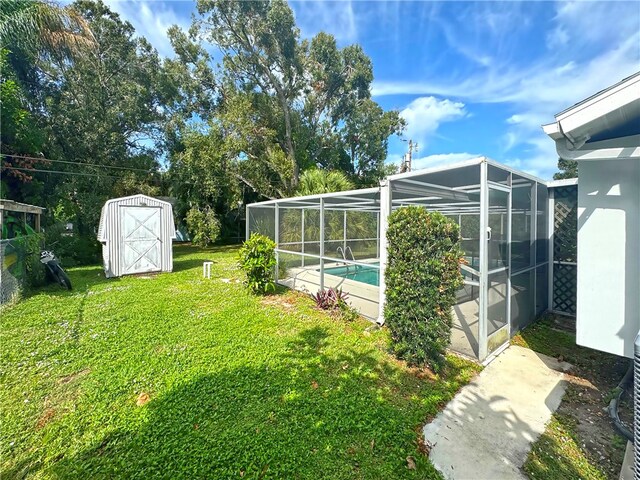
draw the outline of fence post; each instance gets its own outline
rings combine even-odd
[[[379,313],[377,321],[380,325],[384,324],[384,307],[386,300],[386,296],[385,271],[388,258],[387,247],[388,244],[386,234],[388,226],[388,218],[392,210],[392,203],[391,180],[383,180],[380,184],[380,201],[379,224],[379,246],[380,250],[379,257],[380,261],[379,270]]]
[[[320,291],[324,290],[324,261],[325,247],[324,243],[325,239],[324,224],[324,199],[320,197],[320,238],[319,252],[320,256]]]

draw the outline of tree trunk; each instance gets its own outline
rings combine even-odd
[[[293,175],[292,180],[291,189],[293,192],[297,188],[299,181],[299,167],[296,160],[294,148],[292,138],[292,132],[289,107],[286,103],[286,99],[283,102],[283,108],[285,120],[285,138],[287,151],[287,155],[292,163],[293,165]]]
[[[291,191],[295,191],[299,182],[299,167],[296,160],[292,136],[292,131],[289,105],[284,91],[282,87],[270,73],[269,76],[275,89],[282,108],[285,122],[285,136],[286,152],[287,156],[292,163],[293,169],[293,173],[291,185]]]

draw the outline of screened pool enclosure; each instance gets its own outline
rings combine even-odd
[[[386,228],[389,212],[404,206],[417,205],[444,214],[459,225],[465,261],[461,268],[465,285],[458,291],[450,349],[482,361],[508,342],[511,336],[548,309],[550,295],[549,240],[551,227],[548,211],[548,184],[542,180],[480,157],[462,164],[395,175],[383,180],[380,187],[327,194],[281,199],[247,205],[247,237],[256,232],[269,236],[276,242],[278,263],[275,274],[280,284],[311,293],[330,287],[339,287],[348,293],[351,304],[368,318],[383,323],[384,287],[384,271],[386,259]]]

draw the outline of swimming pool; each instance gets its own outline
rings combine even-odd
[[[325,274],[328,274],[376,286],[379,286],[379,269],[377,263],[370,266],[352,265],[327,268],[324,269]]]

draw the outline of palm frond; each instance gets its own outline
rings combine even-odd
[[[304,171],[300,177],[298,188],[296,192],[297,195],[308,195],[350,190],[354,188],[353,184],[343,172],[337,171],[330,171],[316,168],[312,168]]]
[[[0,42],[3,48],[11,48],[11,45],[17,46],[21,51],[29,54],[46,53],[55,55],[70,56],[79,55],[95,46],[95,40],[86,20],[70,6],[62,7],[48,1],[36,0],[1,0],[0,5]]]

